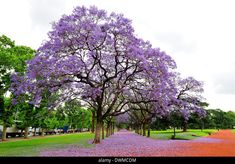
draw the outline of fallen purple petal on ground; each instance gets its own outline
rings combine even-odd
[[[200,138],[192,141],[186,140],[156,140],[138,135],[134,133],[124,130],[122,130],[107,138],[101,141],[101,144],[98,144],[91,148],[79,148],[75,146],[71,146],[65,149],[45,151],[41,152],[41,156],[76,156],[80,157],[85,156],[137,156],[135,157],[142,156],[140,157],[149,156],[173,156],[180,155],[180,151],[181,152],[191,147],[186,143],[193,142],[220,142],[220,139],[206,138]]]

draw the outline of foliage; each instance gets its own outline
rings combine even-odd
[[[57,108],[55,115],[58,121],[58,128],[62,128],[61,129],[65,126],[68,126],[69,124],[69,120],[64,111],[64,108]]]
[[[231,111],[225,112],[219,109],[206,109],[206,117],[205,117],[202,118],[198,117],[196,113],[191,114],[188,121],[188,128],[191,129],[201,129],[201,130],[205,128],[206,129],[230,129],[234,128],[235,124],[235,113]],[[164,118],[159,118],[152,124],[151,128],[153,129],[157,129],[162,130],[170,128],[172,125],[172,123],[170,119],[168,118],[170,117],[162,117]],[[174,121],[178,122],[176,127],[181,128],[182,128],[182,120],[180,116],[180,114],[178,114],[172,121]]]
[[[79,101],[73,100],[74,101],[66,102],[64,106],[65,107],[60,107],[59,110],[64,113],[68,120],[68,124],[72,127],[70,128],[74,129],[91,128],[91,111],[88,109],[83,109]]]
[[[35,122],[33,121],[36,121],[33,116],[34,113],[32,112],[33,108],[33,106],[27,103],[20,103],[22,104],[17,104],[16,107],[16,111],[15,116],[16,114],[15,120],[16,118],[15,123],[17,128],[22,129],[29,127]]]
[[[15,107],[13,107],[12,103],[11,105],[11,100],[13,99],[4,97],[4,109],[1,116],[1,121],[2,119],[3,123],[6,127],[10,127],[14,122],[14,118],[13,116]]]
[[[11,39],[4,35],[0,36],[0,82],[0,95],[2,96],[8,89],[10,85],[10,75],[12,71],[17,71],[15,72],[23,73],[26,69],[26,61],[32,58],[35,51],[28,47],[24,46],[19,46],[15,45],[15,42],[11,40]]]
[[[221,129],[234,128],[235,124],[235,113],[231,111],[226,112],[221,110],[222,109],[208,109],[207,112],[207,116],[204,120],[204,124],[205,128],[214,128]]]
[[[49,116],[50,117],[47,117],[44,121],[45,125],[47,129],[54,129],[58,128],[59,124],[59,121],[57,119],[57,117],[56,117],[54,112],[51,112]]]
[[[4,103],[5,100],[4,95],[9,89],[11,81],[10,82],[10,77],[11,73],[15,71],[22,75],[26,69],[26,61],[32,58],[35,51],[33,50],[29,47],[23,46],[19,46],[15,45],[15,42],[11,40],[11,39],[4,35],[3,35],[1,36],[0,37],[0,86],[0,118],[6,126],[10,126],[12,123],[12,119],[13,115],[12,115],[15,111],[12,110],[15,108],[10,107],[9,103],[5,104]]]

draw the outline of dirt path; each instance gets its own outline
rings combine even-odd
[[[235,157],[235,133],[234,133],[230,130],[222,130],[210,136],[204,137],[197,139],[200,142],[190,142],[186,145],[190,148],[186,151],[182,153],[186,156],[231,156]],[[204,140],[210,140],[208,139],[216,141],[216,140],[219,142],[201,142]]]
[[[177,156],[181,157],[188,156],[235,156],[235,135],[232,131],[228,130],[222,130],[217,133],[213,134],[209,136],[200,138],[193,140],[156,140],[144,137],[128,131],[122,130],[109,137],[104,140],[99,144],[92,148],[79,148],[75,146],[72,146],[66,149],[55,150],[45,151],[41,152],[41,156],[107,156],[120,156],[125,157],[129,156],[140,157],[163,156]]]

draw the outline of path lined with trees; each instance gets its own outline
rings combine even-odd
[[[230,130],[221,130],[211,135],[206,137],[202,137],[194,140],[155,140],[141,136],[129,131],[121,130],[110,137],[103,140],[101,144],[99,144],[92,148],[79,148],[74,146],[64,149],[47,151],[43,151],[40,156],[111,156],[134,157],[169,156],[176,156],[180,157],[189,156],[235,156],[235,148],[234,150],[235,142],[235,133]]]
[[[198,128],[211,127],[219,129],[224,128],[233,128],[235,123],[235,114],[231,112],[226,113],[221,111],[205,110],[208,105],[202,96],[203,90],[203,82],[191,77],[183,77],[176,71],[177,65],[173,58],[157,47],[153,47],[150,42],[138,37],[135,33],[131,21],[121,14],[109,13],[94,6],[89,7],[77,6],[70,15],[64,15],[56,22],[52,23],[52,29],[48,34],[48,38],[36,51],[26,46],[18,46],[9,38],[4,35],[0,37],[0,124],[2,128],[1,137],[3,142],[7,140],[7,129],[14,125],[24,133],[24,138],[27,139],[30,127],[35,129],[34,134],[39,127],[42,136],[52,130],[68,127],[74,132],[85,128],[95,134],[93,144],[103,143],[91,149],[79,149],[79,151],[84,150],[85,155],[103,155],[110,153],[115,156],[124,155],[121,150],[128,150],[129,155],[137,156],[142,155],[146,152],[148,156],[165,155],[172,155],[191,148],[187,141],[155,141],[136,134],[150,137],[150,130],[155,128],[162,120],[165,128],[181,129],[185,132],[189,127]],[[124,123],[133,130],[138,134],[122,131],[114,135],[115,126],[120,123]],[[72,154],[77,155],[77,149],[71,148]],[[66,155],[66,151],[62,150],[60,155]],[[175,139],[175,132],[172,138]],[[155,154],[160,152],[164,154]]]
[[[26,70],[22,75],[16,71],[11,74],[11,86],[9,90],[12,94],[12,101],[14,105],[23,103],[30,108],[29,111],[36,108],[43,110],[53,110],[62,106],[66,103],[71,103],[74,99],[82,102],[84,107],[90,109],[95,120],[95,126],[91,125],[95,135],[93,143],[100,143],[101,138],[104,139],[104,128],[107,129],[107,136],[111,135],[114,128],[114,123],[117,116],[128,112],[135,122],[135,129],[144,129],[148,128],[153,119],[169,115],[183,118],[184,131],[186,131],[189,116],[193,113],[200,118],[205,117],[206,112],[201,104],[203,88],[203,82],[199,81],[192,77],[181,77],[180,73],[176,71],[177,66],[173,58],[158,48],[153,47],[150,42],[138,37],[134,32],[131,21],[121,14],[109,13],[94,6],[88,8],[83,6],[77,6],[70,15],[63,15],[59,21],[53,23],[52,29],[48,34],[48,40],[43,43],[37,50],[33,59],[28,61]],[[27,131],[28,123],[27,123],[25,131]]]

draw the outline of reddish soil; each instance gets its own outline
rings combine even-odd
[[[189,147],[188,148],[181,152],[183,156],[225,156],[235,156],[235,133],[230,130],[220,130],[220,131],[216,133],[206,137],[202,137],[201,139],[214,139],[219,141],[217,142],[189,142],[185,145]]]

